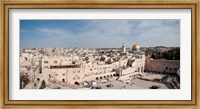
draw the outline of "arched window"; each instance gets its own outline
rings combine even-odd
[[[138,72],[140,72],[140,68],[138,66]]]
[[[56,59],[54,62],[54,64],[58,63]]]
[[[75,83],[73,84],[80,85],[79,82],[75,81],[77,82],[73,82]]]
[[[144,72],[144,68],[142,66],[141,68],[141,72]]]

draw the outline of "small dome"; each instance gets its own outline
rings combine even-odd
[[[132,50],[140,50],[140,46],[137,44],[136,44],[132,46]]]

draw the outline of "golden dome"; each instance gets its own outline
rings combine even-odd
[[[132,50],[140,50],[140,46],[137,44],[136,44],[132,46]]]

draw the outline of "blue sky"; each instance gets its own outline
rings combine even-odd
[[[35,48],[35,47],[39,48],[60,47],[70,47],[89,48],[93,48],[116,47],[121,47],[124,42],[128,48],[132,46],[132,45],[137,43],[143,47],[166,46],[171,47],[175,47],[180,46],[180,20],[166,20],[162,19],[162,20],[157,19],[153,20],[131,19],[117,20],[106,19],[102,20],[20,20],[20,48]]]

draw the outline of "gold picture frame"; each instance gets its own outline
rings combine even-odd
[[[158,109],[162,108],[189,109],[196,109],[200,108],[199,95],[200,90],[199,83],[200,85],[199,76],[200,78],[199,69],[199,55],[200,57],[199,51],[200,47],[199,44],[200,40],[199,31],[199,22],[200,6],[199,8],[200,0],[184,0],[180,1],[178,0],[172,1],[162,0],[164,1],[148,0],[143,1],[131,0],[94,0],[96,1],[90,0],[84,0],[86,1],[76,0],[77,1],[69,0],[64,1],[62,0],[58,0],[54,1],[50,0],[31,0],[27,1],[23,0],[0,0],[1,6],[1,27],[0,48],[1,52],[0,59],[0,86],[1,90],[0,92],[1,96],[0,100],[1,104],[0,107],[6,109],[25,108],[23,109],[30,108],[38,109],[53,108],[60,109],[60,108],[64,109],[69,108],[81,108],[85,109],[96,108],[112,109],[125,108],[147,108]],[[16,101],[9,100],[9,87],[8,82],[9,82],[8,78],[9,72],[8,59],[9,59],[8,55],[9,49],[8,35],[9,27],[8,28],[9,20],[9,9],[14,9],[12,8],[19,9],[36,9],[41,8],[39,9],[52,8],[50,9],[61,8],[59,9],[67,8],[74,9],[72,8],[87,9],[97,8],[100,9],[106,8],[113,9],[129,9],[133,8],[138,9],[191,9],[192,17],[192,77],[192,100],[177,100],[173,101],[169,100],[161,100],[163,101],[155,100],[123,100],[111,101],[107,100],[99,101],[95,100],[83,101],[84,100],[73,101],[69,100],[61,101],[51,100],[53,101],[43,100],[14,100]]]

